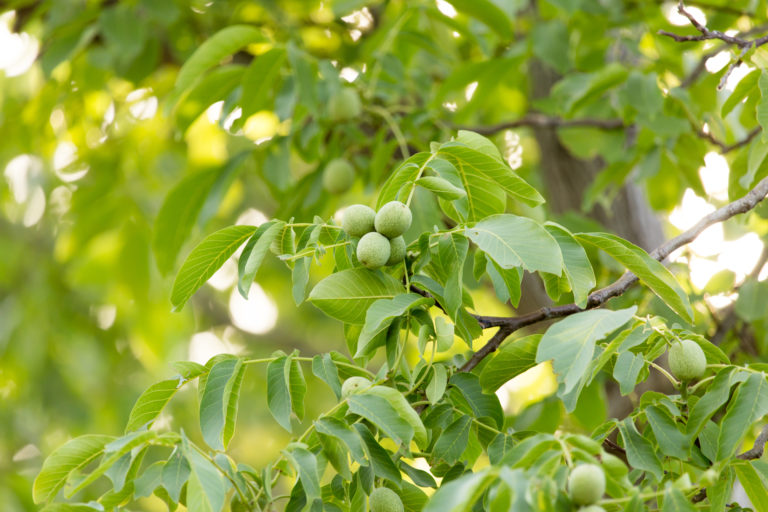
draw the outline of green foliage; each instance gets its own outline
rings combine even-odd
[[[633,2],[541,1],[452,0],[448,2],[159,2],[140,0],[73,7],[57,1],[16,5],[16,26],[40,38],[42,54],[28,73],[0,77],[0,115],[7,187],[0,189],[0,352],[2,356],[0,421],[0,503],[9,511],[185,510],[206,512],[259,510],[412,512],[513,511],[582,512],[731,510],[737,481],[758,511],[767,509],[768,465],[747,450],[768,413],[766,283],[757,267],[715,276],[703,290],[679,255],[669,267],[633,238],[642,228],[615,230],[617,216],[634,217],[610,202],[637,188],[649,204],[632,203],[629,211],[671,212],[688,189],[704,196],[710,191],[699,170],[710,151],[722,151],[730,169],[727,188],[707,198],[718,207],[745,194],[768,175],[768,61],[764,47],[736,46],[731,59],[754,66],[735,86],[717,87],[732,66],[709,73],[709,45],[675,42],[656,31],[673,29],[660,5]],[[766,22],[764,5],[701,4],[711,30],[761,36]],[[724,225],[725,240],[752,234],[766,243],[766,209],[730,207],[743,216]],[[625,271],[636,275],[642,287],[616,290]],[[252,328],[274,310],[278,320],[271,333]],[[717,293],[734,304],[712,314]]]

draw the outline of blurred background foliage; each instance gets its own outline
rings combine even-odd
[[[268,258],[246,302],[235,290],[236,264],[230,260],[181,312],[171,312],[169,297],[173,276],[185,254],[206,234],[233,222],[256,224],[274,216],[308,222],[315,215],[330,219],[344,204],[373,202],[375,190],[399,161],[466,126],[491,135],[518,173],[543,191],[549,203],[525,214],[555,219],[574,230],[612,230],[649,249],[730,198],[738,197],[768,171],[766,144],[758,137],[745,138],[759,125],[754,110],[763,100],[757,85],[762,53],[750,51],[719,91],[718,84],[736,52],[715,42],[682,45],[655,33],[660,29],[694,33],[670,2],[589,0],[247,1],[157,0],[10,0],[0,15],[0,373],[0,502],[4,511],[34,510],[29,489],[45,455],[71,437],[89,432],[120,433],[136,397],[150,384],[173,374],[172,361],[189,359],[201,362],[222,351],[265,357],[275,350],[346,351],[342,327],[307,305],[295,306],[288,288],[288,270]],[[768,227],[765,206],[755,215],[712,228],[701,242],[677,255],[675,269],[696,302],[697,331],[714,337],[735,357],[763,360],[768,352],[768,284],[758,268]],[[250,370],[245,381],[238,431],[230,453],[257,468],[275,455],[288,439],[266,411],[263,371]],[[554,429],[564,418],[558,401],[544,398],[554,391],[551,374],[545,365],[511,382],[502,391],[512,427]],[[762,34],[766,29],[765,0],[688,2],[712,29]],[[182,79],[178,72],[190,55],[217,32],[234,25],[260,34]],[[339,197],[324,192],[321,179],[324,163],[343,155],[358,170],[354,188]],[[601,385],[589,390],[568,423],[587,431],[611,413]],[[327,114],[328,101],[342,87],[353,87],[364,102],[360,117],[335,123]],[[195,414],[185,390],[162,421],[199,439]],[[444,221],[428,195],[415,200],[414,232]],[[503,314],[510,306],[499,304],[486,282],[471,290],[479,313]],[[333,396],[310,381],[307,422],[333,404]],[[621,269],[593,254],[601,285],[616,278]],[[329,268],[312,268],[312,282],[329,272]],[[646,297],[646,313],[665,307]],[[563,127],[562,119],[599,120]],[[619,300],[630,303],[643,297],[636,291]],[[145,501],[146,510],[163,510],[162,503]]]

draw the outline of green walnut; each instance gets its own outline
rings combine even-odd
[[[454,340],[454,324],[450,323],[443,317],[435,317],[436,349],[439,352],[443,352],[448,350],[452,347]]]
[[[391,489],[384,487],[378,487],[373,490],[369,497],[370,512],[404,512],[404,506],[399,496]]]
[[[344,121],[353,119],[359,116],[362,110],[361,100],[357,92],[352,87],[344,87],[329,99],[328,108],[328,113],[331,120],[336,121]]]
[[[581,507],[578,512],[605,512],[604,508],[598,505],[590,505],[585,507]]]
[[[379,233],[371,232],[362,236],[357,246],[357,258],[359,262],[369,269],[376,269],[386,265],[390,257],[390,244],[388,239]]]
[[[702,349],[695,341],[686,339],[678,343],[674,343],[669,350],[669,362],[670,368],[674,376],[681,380],[686,381],[699,378],[703,375],[706,369],[706,358]]]
[[[342,228],[349,236],[356,237],[360,237],[374,230],[374,220],[376,213],[372,208],[361,204],[356,204],[348,207],[344,210],[342,222]]]
[[[605,474],[600,466],[593,464],[581,464],[573,469],[570,474],[568,481],[568,487],[571,498],[577,505],[590,505],[596,502],[602,497],[605,492],[606,484]]]
[[[342,385],[341,392],[342,398],[346,398],[352,395],[360,393],[363,390],[371,386],[373,382],[363,377],[358,376],[354,376],[345,380]]]
[[[399,263],[405,258],[406,252],[406,245],[403,237],[399,236],[389,240],[390,246],[390,256],[387,265],[394,265]]]
[[[325,168],[322,177],[323,186],[329,193],[337,195],[342,194],[349,190],[353,185],[355,177],[355,170],[347,160],[340,158],[329,161]]]
[[[412,220],[412,214],[409,207],[403,203],[398,201],[391,201],[382,206],[376,214],[374,224],[376,231],[390,239],[395,238],[403,234],[410,227]]]

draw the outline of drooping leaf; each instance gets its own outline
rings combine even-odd
[[[563,260],[559,245],[552,236],[539,224],[531,219],[510,214],[502,214],[486,218],[465,230],[465,235],[476,244],[502,268],[511,268],[521,266],[530,271],[542,271],[560,275],[563,267]]]
[[[265,256],[271,245],[283,231],[285,223],[281,221],[273,220],[265,223],[259,226],[247,242],[240,257],[238,265],[238,290],[243,297],[247,299],[251,286]]]
[[[287,356],[281,356],[270,362],[267,367],[267,395],[268,407],[272,415],[279,424],[289,432],[292,431],[290,420],[291,412],[291,398],[289,385],[285,376],[285,369],[287,361]]]
[[[189,512],[220,512],[224,504],[225,499],[230,486],[228,482],[215,466],[193,446],[186,436],[182,435],[182,452],[189,464],[190,470],[187,488],[187,504]]]
[[[461,188],[457,187],[446,180],[442,178],[434,176],[426,176],[416,180],[416,184],[436,194],[437,196],[447,200],[455,200],[466,196],[466,192]]]
[[[393,440],[400,444],[407,446],[413,437],[414,431],[408,422],[401,418],[397,410],[384,398],[379,395],[365,394],[351,395],[348,399],[349,408],[350,412],[360,415],[372,423]]]
[[[563,260],[563,269],[572,290],[575,303],[582,308],[586,306],[589,293],[596,284],[595,276],[590,262],[584,249],[567,229],[553,222],[547,222],[544,226],[547,231],[556,241],[560,247]]]
[[[620,432],[622,437],[630,466],[639,469],[650,472],[659,481],[663,478],[663,469],[652,444],[638,432],[632,418],[625,418],[618,426]]]
[[[466,415],[462,415],[452,423],[442,432],[435,445],[433,450],[433,454],[436,458],[441,459],[448,464],[454,464],[464,452],[467,447],[469,436],[469,432],[472,421],[470,416]]]
[[[321,476],[318,465],[317,459],[313,453],[297,443],[292,443],[282,452],[295,468],[297,472],[307,498],[310,502],[321,498],[320,478]]]
[[[373,395],[385,399],[397,413],[399,417],[408,423],[412,429],[414,434],[413,436],[417,445],[424,447],[427,441],[427,436],[425,428],[420,417],[416,412],[411,405],[400,392],[390,387],[377,385],[366,389],[361,395]]]
[[[531,368],[536,365],[536,354],[542,334],[535,334],[503,344],[496,354],[483,368],[480,374],[480,384],[485,392],[494,392],[509,380]]]
[[[721,423],[719,435],[717,442],[717,461],[724,460],[733,455],[742,439],[754,423],[768,413],[768,383],[764,374],[752,373],[737,389],[729,403],[726,413]]]
[[[645,360],[642,354],[635,354],[629,351],[625,351],[620,353],[614,365],[613,377],[620,385],[620,391],[623,396],[630,394],[634,389],[639,375],[645,364]]]
[[[324,381],[330,387],[337,399],[341,399],[341,385],[337,368],[330,354],[326,354],[314,356],[312,362],[312,371],[314,375]]]
[[[693,321],[693,312],[687,295],[670,271],[659,262],[648,255],[645,251],[633,244],[614,235],[603,233],[580,233],[575,236],[579,240],[591,244],[604,251],[634,274],[673,310],[684,319],[689,321]]]
[[[200,424],[203,437],[208,445],[217,450],[224,450],[233,434],[238,408],[239,393],[245,369],[241,359],[237,358],[230,358],[216,363],[211,369],[200,402]]]
[[[339,419],[331,417],[321,417],[314,422],[315,428],[322,434],[335,437],[345,445],[356,462],[363,466],[368,464],[364,451],[362,441],[358,432]]]
[[[755,469],[755,462],[751,461],[740,461],[732,466],[736,475],[744,490],[755,508],[755,512],[768,512],[768,478]]]
[[[395,296],[391,299],[378,299],[368,308],[364,325],[358,341],[357,350],[355,357],[366,355],[369,351],[369,344],[378,336],[387,330],[394,319],[403,315],[408,311],[419,306],[433,304],[433,300],[414,293],[406,293]]]
[[[462,512],[470,510],[471,505],[477,501],[486,489],[496,477],[497,470],[493,468],[486,468],[475,473],[469,473],[449,482],[443,484],[432,497],[422,512]]]
[[[366,426],[356,422],[353,426],[357,431],[362,441],[374,474],[379,477],[384,478],[393,482],[398,485],[402,482],[402,477],[400,471],[394,463],[388,451],[379,444]]]
[[[687,436],[681,432],[677,424],[667,411],[657,406],[652,405],[645,409],[646,416],[661,450],[665,455],[687,461],[691,443]]]
[[[172,292],[171,301],[176,311],[180,310],[188,300],[256,230],[254,226],[243,226],[235,225],[220,230],[210,235],[194,248],[183,264],[175,279]]]
[[[329,316],[348,323],[359,324],[364,324],[366,312],[375,301],[384,298],[392,298],[404,292],[404,288],[401,283],[389,275],[360,268],[354,268],[335,273],[322,280],[314,287],[309,296],[309,301]]]
[[[282,48],[273,48],[263,54],[258,56],[248,67],[242,77],[242,87],[243,93],[240,105],[242,109],[242,118],[247,119],[252,113],[268,108],[269,90],[275,87],[275,81],[286,58],[286,51]]]
[[[600,340],[623,325],[631,319],[637,309],[633,306],[627,309],[615,311],[601,309],[582,312],[570,316],[554,324],[546,330],[537,348],[536,363],[548,360],[553,360],[553,367],[559,381],[565,383],[565,394],[574,389],[582,379],[593,357],[596,341]]]

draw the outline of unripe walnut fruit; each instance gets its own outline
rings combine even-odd
[[[348,207],[344,210],[342,222],[342,228],[349,236],[356,237],[360,237],[374,230],[374,220],[376,213],[372,208],[361,204],[356,204]]]
[[[404,512],[404,506],[399,496],[391,489],[384,487],[378,487],[373,490],[369,497],[369,503],[371,512]]]
[[[700,346],[693,340],[685,339],[678,343],[673,343],[669,351],[669,362],[670,368],[674,376],[679,379],[685,381],[698,378],[702,376],[706,369],[706,358],[704,353]]]
[[[342,194],[350,189],[354,182],[355,176],[355,171],[351,164],[345,159],[338,158],[329,162],[324,169],[322,179],[324,188],[331,194]]]
[[[346,398],[352,395],[356,394],[372,385],[371,381],[363,377],[358,376],[354,376],[347,379],[343,382],[341,390],[341,394],[342,398]]]
[[[596,502],[605,494],[606,482],[604,473],[601,467],[595,464],[583,464],[574,468],[571,472],[568,481],[568,487],[571,498],[577,505],[590,505]]]
[[[376,231],[390,239],[400,236],[410,227],[412,220],[412,215],[409,207],[400,201],[391,201],[382,206],[376,214],[374,223]]]
[[[387,265],[394,265],[399,263],[405,258],[406,252],[406,245],[403,237],[399,236],[390,240],[390,256],[387,262]]]
[[[375,232],[371,232],[362,236],[357,246],[357,258],[359,262],[369,269],[376,269],[385,265],[390,257],[390,244],[388,239],[380,234]]]
[[[357,92],[352,87],[344,87],[329,99],[328,108],[328,113],[331,120],[336,121],[343,121],[353,119],[359,116],[362,110],[360,98]]]

